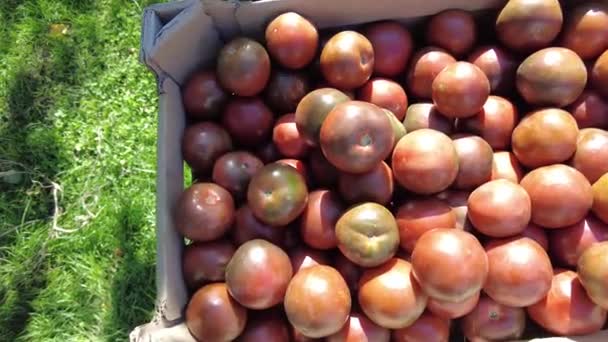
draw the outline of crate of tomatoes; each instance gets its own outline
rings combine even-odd
[[[152,322],[134,329],[131,341],[362,341],[385,342],[509,341],[565,337],[563,341],[607,341],[608,287],[608,4],[602,2],[543,0],[453,0],[449,1],[333,0],[265,0],[253,2],[191,0],[151,6],[144,11],[141,59],[157,75],[159,94],[157,199],[157,312]]]

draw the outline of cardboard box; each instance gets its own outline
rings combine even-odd
[[[183,312],[187,302],[187,290],[182,278],[181,257],[184,241],[174,229],[171,212],[178,197],[183,189],[184,177],[180,143],[185,123],[185,114],[181,99],[180,87],[191,72],[203,66],[213,66],[218,51],[225,41],[240,34],[258,38],[262,36],[266,23],[278,14],[288,11],[295,11],[310,19],[320,28],[349,25],[388,19],[409,23],[447,8],[458,8],[475,11],[500,6],[505,0],[401,0],[265,0],[254,2],[247,2],[212,0],[185,0],[166,4],[154,5],[146,8],[143,15],[141,59],[156,75],[158,84],[159,104],[157,154],[157,204],[156,211],[157,257],[156,273],[157,291],[156,315],[151,323],[133,329],[129,339],[134,342],[155,341],[176,342],[195,341],[183,323]],[[591,342],[608,341],[608,330],[590,337],[533,339],[545,342],[570,341]]]

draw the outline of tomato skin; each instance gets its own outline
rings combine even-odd
[[[477,31],[475,21],[471,13],[467,11],[456,9],[448,9],[434,15],[429,22],[426,33],[426,39],[429,45],[438,46],[445,49],[455,56],[462,56],[471,50],[477,38]]]
[[[608,242],[603,241],[592,245],[584,251],[578,260],[577,267],[579,278],[587,293],[592,301],[604,309],[608,309],[608,288],[606,280],[607,279],[608,271],[605,260],[608,255]]]
[[[463,318],[462,325],[466,338],[472,341],[501,340],[506,340],[519,339],[523,334],[526,323],[526,314],[524,309],[506,306],[498,303],[486,296],[481,296],[477,305],[470,313]]]
[[[372,74],[375,60],[374,54],[374,50],[370,41],[363,35],[354,31],[341,31],[330,38],[325,45],[322,50],[320,58],[320,65],[322,73],[324,77],[330,85],[342,89],[353,89],[361,86],[368,81]]]
[[[395,342],[449,342],[451,322],[449,319],[442,318],[435,315],[430,312],[425,311],[414,323],[407,327],[395,330],[394,330],[392,335]]]
[[[413,50],[413,40],[409,31],[398,22],[388,21],[370,24],[363,33],[371,43],[374,53],[374,73],[385,76],[396,76],[405,70]]]
[[[298,69],[310,64],[315,56],[319,41],[319,35],[317,30],[313,23],[295,12],[287,12],[278,16],[271,21],[266,28],[265,35],[269,53],[282,65],[291,69]]]
[[[461,317],[467,314],[473,310],[476,306],[479,300],[480,296],[480,292],[478,292],[470,297],[460,302],[450,302],[437,300],[433,298],[429,298],[427,305],[427,309],[434,314],[439,317],[447,319],[452,319]]]
[[[233,39],[223,46],[218,55],[216,71],[218,79],[223,88],[236,95],[248,97],[257,95],[265,88],[270,76],[271,66],[270,58],[264,46],[252,39],[244,37],[238,37]]]

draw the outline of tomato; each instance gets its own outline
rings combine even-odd
[[[406,81],[408,88],[414,96],[424,99],[431,99],[432,95],[432,84],[437,75],[447,66],[456,63],[456,59],[445,50],[437,47],[427,47],[416,52],[412,58],[412,63],[407,72]]]
[[[228,190],[236,199],[240,199],[244,198],[249,183],[251,179],[263,166],[263,162],[251,153],[243,151],[233,151],[225,154],[216,160],[212,173],[212,178],[214,182]]]
[[[457,176],[453,184],[453,188],[468,190],[472,190],[478,186],[490,180],[493,162],[493,151],[491,146],[484,140],[480,137],[466,134],[458,134],[453,136],[453,144],[458,156],[459,164]]]
[[[485,45],[479,47],[472,52],[467,60],[481,69],[486,75],[490,83],[491,92],[499,94],[508,94],[514,87],[516,70],[518,66],[519,62],[513,54],[497,45]]]
[[[584,175],[592,183],[596,182],[602,175],[608,172],[608,132],[604,130],[593,128],[587,128],[579,131],[576,150],[571,160],[570,164]]]
[[[424,103],[416,103],[409,106],[406,112],[405,118],[403,123],[408,133],[419,129],[427,128],[439,131],[445,134],[451,134],[454,128],[454,124],[453,120],[446,117],[441,114],[432,103],[422,102]]]
[[[382,108],[390,110],[400,121],[404,119],[406,111],[408,107],[408,98],[403,88],[397,82],[384,78],[372,78],[361,87],[357,93],[357,99],[374,104]]]
[[[287,114],[280,117],[275,123],[273,130],[273,141],[280,153],[284,156],[291,158],[297,158],[302,157],[307,154],[309,147],[305,139],[297,127],[294,114]]]
[[[591,83],[595,90],[601,93],[605,96],[608,95],[608,49],[600,55],[592,66],[590,78],[591,78]]]
[[[236,250],[235,246],[230,242],[226,240],[218,240],[209,242],[195,242],[185,247],[182,258],[182,268],[185,282],[189,289],[195,290],[207,283],[211,282],[224,281],[226,267]]]
[[[232,140],[227,131],[215,123],[209,122],[202,122],[186,127],[182,140],[182,151],[183,157],[187,164],[192,168],[195,173],[208,173],[212,168],[216,159],[233,148]]]
[[[439,317],[427,311],[422,314],[414,323],[407,327],[399,329],[393,331],[393,342],[448,342],[450,337],[450,328],[451,324],[450,320]]]
[[[326,338],[326,342],[365,342],[369,341],[380,342],[390,342],[390,332],[388,329],[378,326],[367,318],[364,314],[353,312],[350,315],[348,320],[341,330],[334,334]]]
[[[523,308],[510,307],[498,303],[486,296],[482,296],[473,311],[466,315],[462,321],[462,328],[467,339],[471,341],[510,340],[522,338],[526,324],[526,314]]]
[[[592,188],[593,198],[593,203],[592,210],[594,214],[604,222],[608,224],[608,172],[601,177],[594,183]]]
[[[479,136],[485,140],[493,149],[506,149],[510,147],[513,130],[516,126],[518,121],[518,113],[517,109],[511,101],[502,97],[490,95],[484,104],[480,112],[473,116],[459,121],[459,126],[462,130]]]
[[[579,129],[595,127],[597,128],[608,129],[608,103],[604,98],[604,97],[594,90],[587,89],[568,107],[568,111],[572,114],[576,121]]]
[[[435,315],[447,319],[452,319],[461,317],[467,314],[473,310],[476,306],[479,300],[480,296],[480,292],[478,292],[470,297],[462,301],[457,302],[453,302],[438,300],[433,298],[429,298],[427,305],[427,309]]]
[[[580,281],[592,301],[596,304],[604,309],[608,309],[608,287],[607,281],[608,269],[606,266],[606,259],[608,255],[608,242],[604,241],[590,245],[581,255],[577,263],[577,268]]]
[[[581,221],[573,225],[560,229],[552,230],[549,235],[550,241],[550,251],[553,257],[564,266],[576,266],[580,256],[592,245],[599,242],[608,240],[608,225],[595,217],[594,215],[590,214]]]
[[[267,104],[276,112],[280,114],[291,113],[295,112],[296,109],[299,102],[310,90],[310,86],[308,76],[303,72],[290,71],[278,69],[273,70],[269,81],[264,93]]]
[[[568,12],[562,32],[560,45],[570,49],[577,53],[581,58],[585,59],[596,58],[608,47],[608,6],[604,3],[589,3],[581,4],[572,9]]]
[[[322,124],[329,113],[336,105],[351,100],[348,96],[339,90],[331,88],[320,88],[312,91],[303,97],[296,108],[295,117],[296,124],[298,129],[310,145],[316,146],[319,142],[319,136]]]
[[[357,203],[369,201],[378,203],[386,206],[390,201],[393,194],[394,184],[392,171],[388,165],[382,160],[378,165],[368,172],[359,174],[344,173],[340,173],[338,181],[338,188],[341,195],[348,203]]]
[[[431,18],[426,31],[426,39],[429,44],[443,48],[455,56],[461,56],[470,51],[477,38],[477,33],[475,21],[471,13],[458,9],[448,9],[436,14]]]
[[[300,231],[302,239],[306,244],[313,248],[322,249],[329,249],[337,247],[336,232],[335,234],[336,223],[342,214],[345,208],[337,194],[328,190],[315,190],[309,194],[307,206],[301,216],[300,223]]]
[[[374,73],[385,76],[396,76],[405,70],[413,50],[413,40],[408,30],[399,23],[391,21],[386,21],[371,24],[365,29],[363,33],[370,42],[373,48],[374,54]]]
[[[262,100],[256,97],[250,97],[246,98],[233,98],[227,105],[223,115],[223,125],[237,143],[245,147],[255,146],[264,142],[271,136],[274,118],[272,113]]]
[[[351,89],[359,87],[369,80],[374,68],[374,51],[371,42],[363,35],[354,31],[342,31],[331,37],[322,49],[320,60],[321,71],[328,83],[337,88],[346,89]]]
[[[238,37],[231,40],[221,48],[218,55],[216,72],[219,81],[223,88],[239,96],[254,96],[258,94],[265,88],[270,76],[271,65],[269,56],[265,48],[259,43],[252,39],[244,37]]]
[[[315,56],[318,45],[319,37],[316,27],[309,20],[294,12],[287,12],[278,16],[271,21],[266,28],[265,34],[266,42],[269,51],[273,58],[277,60],[280,64],[288,68],[295,69],[302,68],[311,62]]]
[[[490,85],[487,77],[482,70],[473,64],[466,62],[456,62],[445,67],[435,78],[432,83],[432,99],[437,108],[441,113],[450,118],[462,118],[474,116],[482,109],[490,93]]]
[[[221,87],[217,79],[215,72],[211,70],[202,70],[192,74],[184,86],[182,98],[185,110],[189,117],[196,120],[206,120],[218,118],[228,100],[228,95]]]
[[[456,216],[450,206],[439,199],[428,197],[429,198],[411,199],[400,206],[396,215],[396,220],[399,230],[401,248],[410,253],[413,251],[417,241],[426,232],[435,228],[456,228]]]

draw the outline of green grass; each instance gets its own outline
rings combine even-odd
[[[154,78],[138,61],[141,9],[155,0],[0,0],[0,341],[123,341],[133,327],[150,319],[154,309],[155,286],[154,277],[155,239],[154,232],[155,178],[156,95]]]

